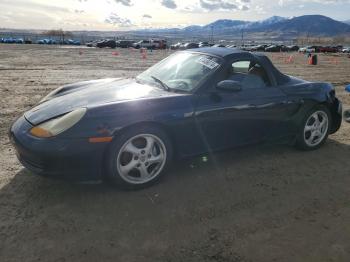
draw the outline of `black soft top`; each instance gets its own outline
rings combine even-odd
[[[283,85],[290,81],[290,77],[282,73],[274,66],[269,58],[265,54],[259,53],[253,53],[233,48],[211,47],[206,47],[204,48],[190,49],[186,51],[206,54],[223,58],[225,60],[238,59],[236,60],[243,59],[248,59],[257,60],[266,70],[268,74],[272,76],[275,80],[277,85]]]

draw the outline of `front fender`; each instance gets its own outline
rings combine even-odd
[[[149,99],[141,99],[133,101],[127,101],[119,103],[102,105],[97,107],[89,108],[83,119],[71,129],[61,134],[66,137],[80,137],[113,136],[126,127],[134,125],[139,123],[150,122],[158,123],[169,126],[173,126],[182,121],[186,120],[193,110],[191,99],[191,95],[174,95],[174,96]]]

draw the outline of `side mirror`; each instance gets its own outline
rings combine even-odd
[[[219,82],[217,85],[217,89],[227,91],[234,92],[238,92],[242,90],[242,86],[241,86],[240,82],[231,80],[226,80]]]
[[[346,91],[350,93],[350,85],[348,85],[347,87],[346,85],[345,91]]]

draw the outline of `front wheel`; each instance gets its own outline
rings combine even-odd
[[[324,106],[317,106],[311,110],[304,118],[297,137],[297,142],[296,144],[299,149],[306,150],[313,150],[317,149],[324,144],[328,137],[331,125],[331,115],[328,109]]]
[[[171,160],[172,156],[172,148],[171,143],[166,134],[161,129],[149,126],[150,127],[141,127],[127,131],[120,135],[111,145],[107,158],[107,175],[110,180],[117,185],[127,189],[139,189],[153,184],[160,179]]]

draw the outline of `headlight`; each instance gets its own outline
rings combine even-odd
[[[60,117],[53,119],[50,120],[32,128],[29,132],[34,136],[42,138],[47,138],[55,136],[65,131],[73,126],[80,121],[87,111],[86,108],[81,108],[73,111]]]

